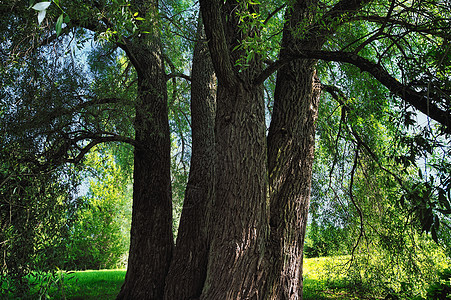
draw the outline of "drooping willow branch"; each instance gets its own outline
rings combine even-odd
[[[350,199],[353,205],[356,209],[358,213],[360,222],[360,228],[359,235],[355,244],[351,252],[351,257],[354,257],[355,250],[356,250],[359,244],[361,239],[364,235],[364,220],[363,213],[361,209],[355,200],[353,192],[354,177],[356,169],[358,164],[359,158],[360,143],[357,143],[356,150],[355,148],[355,153],[354,162],[352,167],[351,174],[349,189],[349,193]]]
[[[402,180],[399,176],[382,165],[376,154],[372,150],[365,142],[354,128],[351,126],[349,130],[352,135],[355,139],[357,143],[361,145],[366,151],[377,165],[385,172],[393,177],[403,189],[406,189]],[[336,87],[331,85],[322,85],[322,89],[330,94],[334,99],[338,101],[343,108],[344,111],[349,111],[352,109],[345,103],[346,97],[342,91]]]
[[[442,109],[435,104],[442,102],[448,103],[450,96],[442,93],[443,97],[429,93],[417,92],[413,87],[403,84],[385,70],[383,66],[375,63],[354,53],[338,51],[306,50],[301,50],[287,59],[277,61],[268,66],[260,75],[255,78],[254,84],[261,83],[275,71],[279,69],[286,64],[297,59],[316,59],[328,61],[334,61],[338,62],[349,63],[357,67],[362,71],[368,72],[391,92],[415,108],[444,126],[446,132],[451,132],[451,111],[448,109]]]

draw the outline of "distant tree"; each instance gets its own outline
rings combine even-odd
[[[88,193],[77,200],[77,208],[71,217],[71,224],[65,245],[66,247],[64,264],[60,267],[66,270],[89,269],[102,269],[123,267],[125,263],[124,256],[128,254],[131,213],[131,177],[121,169],[120,164],[116,161],[112,149],[105,148],[103,149],[94,149],[97,151],[88,154],[84,163],[90,170],[93,177],[90,181]]]

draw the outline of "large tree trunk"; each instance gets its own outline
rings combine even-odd
[[[259,299],[262,295],[258,293],[264,285],[264,273],[263,260],[265,252],[265,240],[267,233],[267,210],[265,197],[266,149],[263,94],[260,87],[247,88],[241,85],[231,87],[218,85],[216,128],[216,195],[212,211],[212,220],[210,224],[212,235],[209,257],[207,278],[201,299]]]
[[[271,275],[270,292],[271,299],[302,299],[302,267],[304,236],[307,223],[311,184],[315,134],[315,123],[317,116],[319,89],[315,83],[315,74],[312,63],[308,63],[304,62],[293,62],[278,72],[273,115],[268,136],[269,191],[271,206],[270,224],[271,228],[271,245],[273,246],[274,264]]]
[[[315,124],[318,114],[317,108],[321,90],[315,70],[316,61],[312,59],[304,59],[290,62],[278,71],[275,94],[273,115],[268,135],[268,170],[269,178],[271,242],[274,262],[268,281],[267,297],[274,299],[302,299],[302,284],[303,248],[308,212],[314,156]],[[296,0],[286,11],[286,22],[283,33],[282,46],[279,54],[281,62],[306,50],[318,50],[322,48],[327,38],[333,34],[343,20],[350,17],[365,4],[368,0],[341,0],[319,20],[315,19],[318,0]],[[305,33],[301,35],[297,29],[302,23]]]
[[[270,209],[271,242],[274,262],[269,279],[268,290],[268,298],[275,299],[302,299],[302,292],[303,280],[302,276],[304,239],[307,222],[314,155],[315,127],[320,89],[314,66],[316,61],[308,60],[298,60],[287,64],[278,71],[274,99],[274,108],[268,135],[268,162]],[[299,40],[295,35],[294,30],[299,23],[309,19],[308,7],[312,4],[307,1],[298,1],[286,12],[290,19],[285,25],[280,56],[281,60],[285,59],[298,50],[307,47],[317,47],[317,44]]]
[[[136,104],[135,129],[136,144],[134,155],[134,171],[133,204],[130,247],[126,277],[120,293],[117,299],[163,299],[165,279],[168,271],[173,249],[171,187],[170,170],[170,141],[168,117],[166,77],[164,69],[158,26],[152,24],[146,30],[150,33],[143,34],[127,44],[127,53],[137,71],[138,77],[138,99]],[[133,8],[148,19],[157,22],[157,1],[136,1]]]
[[[203,287],[207,272],[207,262],[209,246],[208,238],[207,209],[211,206],[214,195],[214,125],[216,101],[216,81],[202,24],[199,19],[198,32],[198,39],[194,48],[191,78],[191,113],[192,135],[192,152],[189,177],[186,189],[184,202],[173,260],[166,280],[165,299],[171,300],[176,299],[182,300],[199,298],[202,292]]]
[[[211,236],[207,275],[201,299],[257,299],[262,297],[261,291],[265,281],[264,265],[265,241],[268,231],[267,205],[265,192],[266,174],[266,157],[265,112],[262,85],[252,85],[252,77],[261,70],[258,59],[249,62],[250,68],[241,68],[235,64],[243,53],[233,50],[242,35],[238,26],[237,9],[241,9],[235,1],[204,0],[200,2],[212,59],[218,81],[217,109],[215,127],[216,149],[216,173],[215,196],[209,224]]]
[[[190,211],[189,201],[196,205],[195,189],[188,190],[180,235],[180,251],[173,263],[171,274],[183,274],[178,286],[167,275],[173,247],[171,229],[171,211],[169,177],[169,134],[167,118],[165,78],[157,25],[149,29],[153,34],[144,34],[130,47],[129,56],[138,71],[141,103],[137,106],[136,128],[137,140],[140,145],[135,152],[135,188],[129,269],[119,298],[140,299],[162,299],[165,280],[168,284],[166,299],[178,297],[197,297],[202,287],[201,299],[298,299],[302,297],[302,250],[307,216],[313,158],[315,124],[319,94],[316,82],[313,60],[296,61],[284,66],[278,75],[274,113],[269,135],[266,140],[264,101],[261,80],[254,80],[261,71],[260,57],[255,57],[244,65],[240,63],[247,54],[240,46],[244,39],[258,34],[255,27],[245,28],[241,16],[259,13],[255,4],[242,5],[238,1],[201,0],[200,3],[213,64],[218,80],[217,111],[215,122],[215,179],[214,198],[211,206],[200,205],[197,211]],[[317,24],[311,26],[312,32],[301,40],[294,34],[298,25],[313,22],[310,1],[297,0],[287,14],[290,21],[285,27],[280,57],[282,62],[303,49],[315,50],[320,48],[330,30]],[[342,0],[333,9],[329,17],[339,19],[349,5],[361,5],[355,0]],[[182,288],[197,281],[186,294],[171,291],[171,286]],[[135,1],[153,9],[158,10],[156,1]],[[269,172],[270,200],[266,198],[266,179]],[[192,174],[189,183],[196,185],[201,179]],[[145,18],[150,22],[159,19],[155,13]],[[186,267],[186,275],[177,268],[179,263]],[[189,256],[190,252],[200,250],[202,255]],[[190,238],[196,233],[197,240],[191,244]],[[192,219],[200,216],[199,224]],[[245,13],[238,17],[239,10]],[[193,160],[193,169],[198,167]]]

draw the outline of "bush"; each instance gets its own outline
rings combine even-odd
[[[441,272],[439,281],[435,282],[430,285],[427,291],[427,299],[439,300],[446,299],[451,299],[451,269],[446,269],[442,272]]]
[[[124,258],[127,254],[129,243],[129,235],[131,215],[131,189],[130,178],[127,173],[123,171],[117,163],[111,149],[105,147],[87,155],[86,164],[94,177],[91,177],[87,194],[77,200],[77,209],[74,211],[68,237],[65,242],[66,252],[66,262],[60,267],[67,270],[106,269],[124,267],[125,263]]]
[[[304,249],[304,255],[308,258],[329,256],[340,255],[344,255],[349,253],[347,242],[348,241],[346,229],[338,227],[326,222],[326,225],[319,225],[314,218],[307,228]]]
[[[52,274],[64,258],[64,252],[65,248],[61,241],[67,238],[67,218],[66,213],[71,202],[71,192],[69,182],[62,182],[59,175],[68,170],[61,170],[52,174],[46,173],[41,173],[37,170],[23,164],[10,164],[4,161],[0,166],[0,257],[2,263],[0,267],[0,295],[11,294],[19,298],[31,297],[36,298],[45,294],[50,278],[48,274]],[[33,282],[28,281],[31,273],[35,274]]]

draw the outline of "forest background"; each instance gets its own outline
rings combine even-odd
[[[277,269],[260,273],[268,278],[269,286],[251,280],[255,290],[267,295],[284,294],[302,273],[302,257],[346,256],[346,265],[332,269],[327,276],[351,282],[358,288],[373,295],[407,298],[422,297],[450,264],[451,167],[449,138],[451,81],[450,4],[445,1],[224,1],[57,1],[50,2],[16,1],[1,4],[1,61],[0,236],[2,293],[11,290],[18,295],[28,295],[33,288],[26,277],[33,272],[45,283],[56,271],[126,267],[131,268],[120,297],[133,298],[131,286],[136,284],[159,299],[163,293],[170,299],[170,280],[150,293],[143,282],[154,280],[136,266],[148,255],[156,262],[168,261],[165,267],[155,266],[156,279],[175,277],[185,254],[178,250],[179,223],[183,210],[197,204],[195,196],[205,200],[193,215],[200,215],[198,247],[206,244],[210,261],[223,250],[220,236],[247,240],[224,230],[239,219],[244,227],[279,234],[281,243],[274,246],[277,236],[265,241],[266,234],[255,234],[259,255],[284,249],[294,261],[294,271],[275,258]],[[222,289],[216,275],[205,285],[207,266],[204,275],[191,275],[200,286],[193,293],[205,297]],[[160,260],[140,243],[149,227],[160,233],[152,244],[164,249]],[[160,199],[150,214],[138,198],[149,194]],[[136,244],[130,245],[132,214],[145,231],[134,230]],[[295,208],[277,205],[279,197],[294,199]],[[233,215],[242,210],[257,217],[234,219]],[[293,271],[288,280],[273,274]],[[293,288],[292,294],[302,294],[302,284]],[[221,213],[231,217],[214,223]],[[187,225],[186,237],[196,231]],[[237,148],[223,153],[238,140]],[[295,91],[304,85],[307,92]],[[221,31],[227,43],[221,43]],[[236,203],[250,203],[245,208]],[[202,31],[202,14],[206,32]]]

